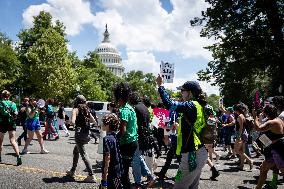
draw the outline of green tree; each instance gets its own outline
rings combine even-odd
[[[208,96],[207,99],[208,104],[212,106],[214,110],[214,111],[218,111],[219,107],[219,102],[220,96],[219,96],[215,94],[212,94]]]
[[[19,56],[23,66],[23,76],[21,79],[24,84],[26,94],[41,98],[46,98],[50,97],[59,99],[61,101],[67,102],[75,88],[75,75],[74,70],[72,67],[72,60],[68,51],[64,32],[65,28],[58,20],[54,26],[52,23],[52,18],[50,14],[42,11],[38,16],[34,17],[34,25],[32,28],[21,31],[18,35],[20,42],[18,49]]]
[[[123,76],[124,80],[128,82],[133,90],[138,92],[141,96],[147,96],[151,99],[154,100],[158,99],[158,95],[156,87],[156,78],[152,73],[148,73],[144,74],[143,73],[142,71],[131,71]]]
[[[240,100],[249,104],[252,97],[252,91],[267,84],[272,89],[265,95],[273,95],[277,93],[279,85],[284,83],[283,50],[284,41],[283,40],[283,28],[284,0],[260,0],[244,1],[238,0],[234,1],[230,0],[206,0],[211,6],[204,11],[201,18],[196,18],[190,22],[193,26],[202,25],[201,37],[214,38],[217,42],[211,46],[207,47],[212,53],[214,60],[208,63],[207,69],[203,70],[198,73],[200,80],[209,80],[214,79],[215,85],[221,86],[221,93],[230,105]]]
[[[14,86],[15,83],[20,76],[20,72],[21,68],[20,61],[19,61],[15,52],[13,49],[12,45],[12,41],[8,38],[7,38],[5,34],[1,33],[0,34],[0,88],[3,89],[8,89],[12,91],[12,92],[16,92],[15,89],[16,86]]]
[[[108,70],[106,66],[100,62],[99,56],[94,52],[89,52],[82,62],[82,64],[78,67],[77,71],[78,77],[78,83],[82,89],[83,94],[89,99],[96,100],[106,100],[110,101],[111,100],[113,95],[112,88],[115,82],[116,82],[120,79],[112,73],[112,72]]]

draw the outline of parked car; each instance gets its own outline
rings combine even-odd
[[[111,112],[108,110],[108,106],[109,102],[95,101],[87,101],[87,103],[90,108],[95,110],[98,122],[98,125],[96,126],[101,127],[102,125],[102,120],[103,116]],[[69,127],[73,127],[73,124],[71,123],[72,111],[73,108],[64,108],[65,114],[65,123],[67,128],[70,129],[72,129]]]

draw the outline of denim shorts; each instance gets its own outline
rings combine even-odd
[[[32,131],[36,131],[41,129],[40,123],[39,119],[27,119],[26,122],[27,130]]]

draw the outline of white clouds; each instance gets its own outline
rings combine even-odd
[[[69,35],[75,35],[79,34],[82,29],[84,24],[92,23],[93,21],[94,16],[91,12],[90,8],[90,4],[88,1],[80,0],[47,0],[47,3],[45,3],[38,5],[32,5],[30,6],[24,11],[23,16],[23,24],[27,27],[31,27],[33,22],[33,16],[38,16],[39,12],[44,10],[45,11],[49,12],[53,16],[54,20],[59,20],[65,24],[66,28],[66,33]]]
[[[127,56],[127,60],[123,60],[127,71],[132,70],[141,70],[144,72],[151,72],[155,74],[159,72],[159,60],[156,60],[156,53],[162,52],[163,54],[179,56],[185,61],[191,58],[202,58],[208,61],[212,59],[210,53],[202,47],[209,46],[213,42],[199,36],[200,28],[190,26],[190,20],[197,16],[200,16],[202,10],[205,10],[208,6],[204,1],[196,0],[171,0],[174,9],[169,13],[163,9],[159,0],[96,0],[98,1],[89,0],[47,0],[47,2],[40,5],[32,5],[23,12],[23,23],[27,26],[32,26],[33,16],[37,15],[42,10],[50,12],[54,19],[59,19],[66,27],[66,31],[68,35],[79,35],[85,24],[92,24],[99,34],[99,39],[102,40],[102,34],[105,29],[105,24],[108,24],[111,42],[115,45],[125,49]],[[180,85],[191,77],[196,80],[196,74],[190,73],[192,75],[179,75],[179,78],[175,78],[175,83],[171,85],[173,89]],[[211,87],[208,83],[200,82],[205,90],[209,90],[208,93],[218,93],[218,87]],[[189,62],[186,67],[180,68],[178,63],[175,64],[176,69],[183,69],[192,70],[192,66]],[[101,7],[96,8],[97,12],[91,12],[91,1],[96,5]],[[93,50],[99,44],[94,44]],[[167,61],[167,55],[162,59]]]
[[[127,50],[136,51],[172,52],[181,55],[185,58],[200,56],[207,59],[211,58],[209,52],[202,47],[210,45],[209,39],[201,38],[199,33],[200,29],[198,28],[192,28],[189,21],[194,17],[200,15],[201,10],[203,10],[208,6],[203,1],[195,0],[172,0],[173,7],[173,11],[169,14],[161,7],[161,3],[157,0],[137,0],[125,1],[109,0],[107,1],[101,0],[100,3],[104,10],[96,14],[95,18],[94,27],[103,32],[104,23],[108,23],[110,27],[112,42],[118,45],[126,46]]]
[[[111,39],[114,44],[126,47],[126,50],[135,51],[171,52],[180,55],[184,58],[201,57],[207,59],[211,59],[210,53],[202,47],[210,45],[210,40],[199,37],[200,29],[196,27],[192,28],[189,21],[194,17],[200,15],[201,10],[206,9],[207,5],[205,2],[198,0],[171,0],[174,10],[170,13],[163,9],[159,0],[119,0],[102,0],[96,1],[96,6],[101,6],[102,10],[92,14],[90,7],[90,2],[86,0],[47,0],[47,2],[39,5],[32,5],[25,10],[23,14],[23,23],[28,27],[32,27],[33,16],[36,16],[42,10],[50,12],[54,19],[58,19],[63,22],[66,27],[66,31],[68,35],[78,35],[83,28],[83,24],[92,24],[100,34],[104,31],[105,24],[108,23],[111,34]]]
[[[158,74],[159,72],[159,62],[156,62],[155,57],[153,54],[145,51],[136,52],[134,51],[130,51],[132,52],[128,52],[127,55],[128,59],[126,60],[125,60],[124,64],[126,67],[126,72],[130,71],[131,70],[137,70],[135,71],[142,70],[146,73],[153,73]]]

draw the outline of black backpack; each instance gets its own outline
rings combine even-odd
[[[16,115],[14,111],[13,112],[12,107],[13,103],[11,101],[10,106],[6,106],[4,102],[2,101],[0,101],[0,115],[2,120],[1,123],[4,126],[11,126],[15,123]]]
[[[86,144],[90,141],[90,120],[89,122],[90,114],[89,109],[87,105],[81,104],[79,105],[78,106],[78,114],[76,118],[75,133],[75,141],[79,143]]]

